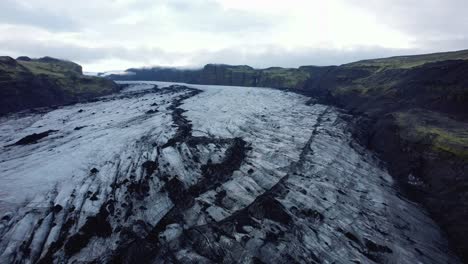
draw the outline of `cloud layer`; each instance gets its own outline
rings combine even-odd
[[[269,0],[87,0],[75,1],[49,0],[1,0],[0,7],[2,14],[0,21],[0,54],[13,56],[26,55],[34,57],[51,56],[77,61],[85,66],[85,70],[92,71],[110,70],[152,65],[183,66],[199,66],[210,62],[236,64],[248,64],[257,67],[341,64],[355,60],[385,56],[461,49],[468,48],[468,29],[467,5],[461,0],[429,0],[425,1],[405,0],[386,1],[374,0],[332,0],[328,1],[306,0],[273,1]]]

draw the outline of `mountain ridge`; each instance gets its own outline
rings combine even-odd
[[[174,67],[166,67],[160,66],[136,68],[130,68],[124,71],[129,74],[110,74],[105,77],[120,81],[129,80],[162,81],[174,81],[183,82],[191,84],[210,84],[240,86],[248,86],[263,87],[268,86],[272,88],[294,88],[299,89],[304,88],[303,80],[296,74],[299,72],[310,77],[319,70],[324,70],[337,67],[346,67],[365,66],[383,68],[412,68],[426,63],[458,59],[468,60],[468,50],[461,50],[459,51],[442,52],[426,54],[394,56],[386,58],[371,59],[361,60],[340,65],[319,66],[313,65],[305,65],[295,68],[279,67],[255,68],[248,65],[232,65],[221,63],[210,63],[200,68],[194,68],[190,69]],[[252,79],[243,82],[239,78],[239,73],[243,73]],[[263,77],[273,79],[269,82],[265,82],[259,79],[263,74]],[[216,78],[213,77],[216,71],[224,73],[221,75],[216,75]],[[171,71],[172,75],[166,73]],[[268,72],[273,70],[277,72]],[[212,80],[216,80],[214,84]],[[287,80],[289,76],[289,83]]]

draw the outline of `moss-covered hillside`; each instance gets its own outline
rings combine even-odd
[[[396,119],[397,124],[400,129],[399,133],[401,138],[409,142],[418,142],[422,144],[426,144],[430,149],[430,150],[443,155],[452,155],[468,162],[468,123],[455,120],[436,112],[426,111],[418,109],[413,109],[403,112],[397,112],[394,114]]]
[[[25,109],[31,108],[65,104],[80,101],[87,100],[95,97],[109,94],[118,91],[118,86],[112,81],[101,78],[86,76],[83,75],[81,66],[75,63],[47,57],[39,59],[32,59],[25,57],[21,57],[16,60],[10,57],[0,57],[0,114],[4,114]]]
[[[417,55],[403,56],[398,56],[394,57],[377,59],[365,60],[343,65],[345,67],[375,67],[379,70],[394,69],[408,69],[423,65],[427,63],[437,62],[451,60],[468,60],[468,50],[459,51],[438,53]]]

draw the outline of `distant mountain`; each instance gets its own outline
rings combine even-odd
[[[38,59],[33,59],[26,57],[20,57],[16,59],[4,56],[0,58],[0,114],[4,114],[31,108],[65,104],[80,101],[87,100],[95,97],[109,94],[118,90],[118,85],[111,80],[83,75],[81,66],[72,62],[46,57]]]
[[[338,66],[304,66],[297,68],[288,68],[274,67],[263,69],[255,69],[249,66],[245,65],[207,64],[201,69],[184,69],[164,67],[138,68],[131,68],[121,72],[110,72],[100,73],[97,75],[120,81],[133,80],[181,82],[193,84],[220,85],[281,88],[302,89],[306,88],[306,80],[319,78],[325,72]],[[375,67],[383,69],[394,68],[412,68],[426,63],[459,59],[468,60],[468,51],[462,51],[410,56],[402,56],[383,59],[370,60],[366,60],[341,66],[338,68],[347,67]]]
[[[115,80],[137,80],[160,81],[182,82],[195,84],[243,86],[256,87],[289,88],[298,88],[302,87],[309,76],[307,68],[294,69],[275,67],[264,69],[255,69],[249,66],[241,65],[237,66],[220,64],[209,64],[200,69],[187,69],[167,68],[159,67],[138,69],[134,68],[126,70],[124,74],[111,74],[106,77]]]

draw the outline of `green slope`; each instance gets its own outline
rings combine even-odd
[[[443,61],[450,60],[468,60],[468,50],[463,50],[459,51],[437,53],[417,55],[403,56],[398,56],[378,59],[364,60],[348,64],[342,65],[345,67],[376,67],[380,69],[396,69],[394,68],[406,69],[415,67],[420,66],[427,63]]]

